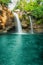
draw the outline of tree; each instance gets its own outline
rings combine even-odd
[[[17,2],[19,4],[15,7],[18,8],[21,10],[24,10],[25,5],[27,4],[26,1],[27,0],[19,0],[21,1]]]
[[[41,18],[43,18],[43,6],[39,4],[43,1],[43,0],[33,0],[35,1],[29,0],[31,1],[27,3],[27,0],[20,0],[20,1],[17,7],[19,9],[22,11],[31,12],[31,15],[38,19]]]
[[[43,0],[34,0],[39,6],[42,1],[43,3]]]
[[[12,0],[0,0],[0,4],[4,4],[8,5],[8,3]]]

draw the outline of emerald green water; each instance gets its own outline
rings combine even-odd
[[[0,65],[43,65],[43,34],[28,34],[24,35],[23,33],[23,35],[15,34],[7,34],[3,35],[0,35]]]

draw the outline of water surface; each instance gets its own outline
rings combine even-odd
[[[43,34],[28,34],[24,35],[23,33],[23,35],[19,34],[21,35],[17,34],[7,34],[3,35],[0,35],[0,65],[43,65]]]

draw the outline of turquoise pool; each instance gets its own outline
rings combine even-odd
[[[0,35],[0,65],[43,65],[43,34],[24,34],[26,35],[22,34],[7,34],[3,35]]]

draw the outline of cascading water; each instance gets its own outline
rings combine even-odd
[[[30,21],[31,32],[33,35],[33,25],[32,20],[30,15],[29,17]]]
[[[16,19],[17,23],[17,27],[18,33],[22,33],[22,29],[21,25],[18,15],[19,14],[13,13]],[[12,11],[16,5],[16,4],[18,0],[11,0],[11,3],[9,3],[8,8]]]
[[[20,21],[17,13],[14,13],[14,15],[16,19],[17,23],[17,27],[18,33],[22,33],[22,29]]]
[[[8,8],[12,11],[16,5],[16,4],[18,0],[11,0],[11,3],[8,4]]]

